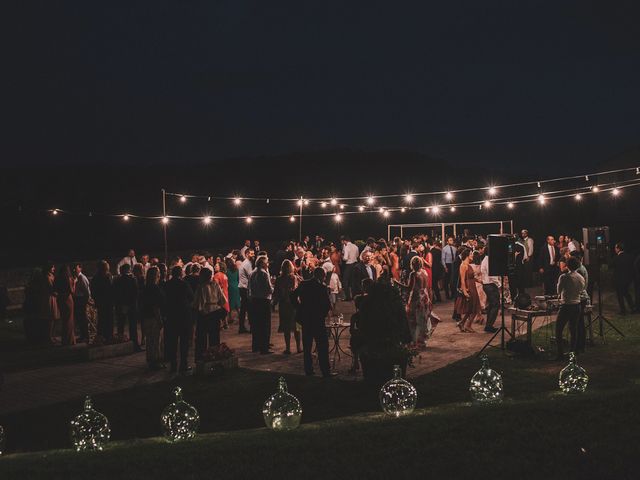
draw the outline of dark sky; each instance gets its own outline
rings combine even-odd
[[[197,162],[222,161],[230,157],[343,148],[412,150],[450,161],[479,162],[496,169],[531,161],[545,170],[598,162],[640,143],[640,34],[637,1],[571,1],[456,0],[435,2],[275,1],[163,1],[85,2],[29,2],[8,29],[7,108],[12,126],[4,157],[6,164]]]

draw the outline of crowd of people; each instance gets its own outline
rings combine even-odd
[[[525,229],[515,243],[515,268],[505,278],[490,275],[487,239],[466,231],[459,237],[449,236],[445,241],[422,234],[409,238],[373,239],[355,243],[346,235],[337,243],[327,241],[321,236],[283,243],[271,256],[256,240],[226,254],[194,253],[186,262],[178,256],[166,264],[145,254],[138,259],[133,249],[116,264],[117,275],[112,275],[109,262],[101,260],[91,280],[85,274],[81,264],[55,266],[49,263],[34,273],[25,292],[25,331],[28,341],[43,344],[57,342],[55,331],[59,331],[62,345],[72,345],[78,342],[132,342],[136,351],[145,349],[149,369],[157,369],[169,364],[172,371],[189,371],[188,352],[193,344],[195,360],[200,360],[208,349],[220,344],[220,331],[237,323],[238,334],[252,334],[251,351],[264,355],[272,354],[271,316],[276,310],[285,345],[284,355],[304,353],[306,374],[313,374],[311,351],[315,346],[323,376],[330,376],[326,320],[337,314],[337,302],[358,300],[370,293],[372,285],[383,284],[395,290],[404,303],[409,346],[423,350],[441,319],[433,307],[444,300],[454,301],[453,318],[462,333],[494,332],[503,293],[512,302],[540,277],[546,295],[559,295],[561,304],[556,336],[560,339],[567,323],[572,334],[572,350],[584,349],[584,326],[580,314],[591,293],[587,269],[581,263],[583,246],[570,235],[549,236],[539,249]],[[629,290],[635,278],[637,290],[640,275],[639,262],[627,256],[621,243],[615,246],[614,281],[622,312],[637,309]]]

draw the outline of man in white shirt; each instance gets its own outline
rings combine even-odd
[[[498,330],[494,326],[500,306],[500,296],[501,278],[497,276],[489,276],[489,249],[487,246],[485,250],[486,254],[481,263],[481,273],[483,289],[487,297],[486,311],[487,317],[485,331],[489,333],[494,333]]]
[[[342,236],[342,242],[343,246],[342,251],[342,260],[344,264],[343,272],[343,288],[345,295],[345,301],[350,301],[352,298],[352,286],[353,270],[355,265],[358,260],[359,250],[357,246],[351,242],[350,237],[346,236]]]
[[[534,260],[533,256],[534,254],[534,241],[529,235],[528,230],[524,229],[521,232],[522,243],[524,247],[525,251],[524,269],[523,280],[523,287],[529,287],[533,284],[532,280]]]
[[[245,258],[239,268],[239,292],[241,300],[241,303],[239,315],[239,333],[248,333],[249,331],[245,325],[245,321],[247,314],[251,316],[249,305],[248,288],[250,275],[253,270],[253,263],[252,261],[255,255],[254,251],[249,248],[245,249]]]
[[[247,250],[248,249],[249,249],[251,245],[251,241],[249,240],[245,240],[244,245],[240,250],[240,254],[244,257]]]
[[[120,260],[117,265],[117,269],[118,273],[120,271],[120,267],[125,264],[129,264],[130,265],[132,270],[134,265],[138,263],[136,258],[135,255],[135,251],[132,249],[130,249],[127,255]]]

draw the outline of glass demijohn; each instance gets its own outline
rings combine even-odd
[[[266,426],[271,429],[281,431],[292,430],[298,427],[301,421],[302,411],[301,405],[298,399],[287,391],[287,385],[284,378],[280,376],[278,384],[278,391],[267,399],[263,406],[263,414]]]
[[[90,396],[86,396],[84,404],[84,411],[73,419],[70,424],[71,430],[71,439],[73,444],[77,451],[93,450],[97,450],[101,451],[110,438],[110,430],[109,423],[106,416],[94,410]]]
[[[497,372],[489,367],[487,355],[481,357],[482,364],[481,368],[473,376],[471,380],[469,389],[473,403],[479,404],[500,403],[503,397],[503,384],[501,375]]]
[[[174,391],[175,401],[167,406],[162,413],[161,420],[164,437],[170,441],[175,442],[183,440],[192,439],[196,435],[200,422],[199,414],[196,408],[183,400],[181,387],[175,387]]]
[[[395,365],[393,370],[394,374],[393,378],[383,385],[379,393],[379,398],[380,404],[384,412],[390,416],[399,417],[412,413],[416,406],[417,400],[417,391],[415,387],[401,376],[401,370],[399,365]]]
[[[569,352],[569,364],[560,372],[559,379],[559,386],[562,392],[569,394],[582,393],[586,390],[589,378],[584,369],[576,363],[575,352]]]

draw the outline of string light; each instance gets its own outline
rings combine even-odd
[[[383,213],[384,211],[384,207],[379,207],[378,211],[379,213]]]
[[[341,204],[339,208],[342,210],[344,210],[346,206],[345,204]]]
[[[489,200],[486,200],[483,205],[484,205],[485,208],[490,208],[492,204],[491,203]]]
[[[363,206],[359,206],[358,209],[361,213],[362,212],[365,210],[365,207]]]
[[[54,215],[58,215],[59,211],[57,208],[55,208],[51,211],[52,215],[56,216]]]
[[[580,201],[582,198],[582,194],[578,193],[574,197],[576,201]]]
[[[309,205],[309,200],[307,199],[304,200],[304,205],[307,206]]]
[[[303,206],[303,201],[304,200],[300,199],[297,201],[297,205],[299,206]]]
[[[412,203],[414,199],[414,196],[411,194],[406,194],[404,198],[405,202],[408,203]]]
[[[403,213],[407,212],[406,211],[406,207],[401,207],[400,211]]]
[[[451,206],[450,209],[451,212],[455,212],[456,211],[456,207],[455,206]]]
[[[165,216],[161,218],[163,219],[161,220],[163,224],[167,225],[169,222],[169,218]]]
[[[493,196],[497,194],[497,188],[493,186],[491,186],[488,190],[489,195]]]
[[[240,205],[242,203],[242,199],[238,197],[235,197],[233,201],[236,206]]]
[[[540,204],[545,204],[546,200],[545,196],[543,194],[539,194],[537,199]]]
[[[296,218],[295,220],[295,215],[294,217],[293,215],[289,217],[289,221],[293,223],[294,221],[295,223]]]
[[[338,213],[337,212],[334,216],[334,220],[339,223],[340,222],[342,221],[342,214]]]
[[[128,214],[124,214],[123,217],[122,217],[125,222],[129,221],[130,218]]]
[[[430,213],[431,212],[431,208],[430,207],[426,207],[425,210],[426,213]]]
[[[245,222],[248,224],[251,224],[253,222],[253,218],[250,216],[245,218]]]
[[[451,200],[453,199],[453,193],[449,192],[446,192],[446,196],[445,194],[446,199],[450,201]]]
[[[322,201],[320,204],[321,208],[323,208],[323,209],[327,207],[327,203],[326,201]]]
[[[614,196],[618,196],[620,193],[620,189],[616,187],[612,191],[612,195]]]
[[[375,203],[375,199],[371,196],[368,196],[366,200],[366,203],[369,205],[373,205]]]
[[[507,208],[509,209],[513,209],[514,207],[514,203],[512,202],[508,202],[507,204]]]
[[[212,220],[210,216],[205,216],[203,219],[203,223],[206,225],[212,224],[211,223]]]
[[[597,193],[601,190],[600,189],[598,185],[596,185],[592,187],[592,191],[595,193]]]
[[[435,214],[438,214],[440,210],[440,207],[439,206],[435,206],[432,208],[432,212]]]
[[[182,203],[186,203],[187,199],[188,198],[184,195],[182,195],[180,196],[180,200]]]
[[[384,218],[389,217],[390,213],[388,210],[385,210],[383,213],[383,216],[386,217]]]
[[[337,199],[333,198],[330,200],[330,204],[333,206],[336,206],[337,204]]]

